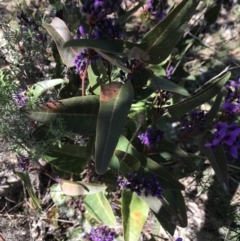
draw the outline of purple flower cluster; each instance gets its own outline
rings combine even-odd
[[[156,24],[166,16],[166,10],[167,10],[169,6],[167,2],[167,0],[148,0],[147,4],[146,5],[146,10],[149,12],[152,24]]]
[[[153,128],[147,128],[146,132],[143,133],[137,136],[141,140],[142,144],[143,144],[153,149],[155,148],[160,140],[164,138],[164,132],[161,131],[161,130]]]
[[[108,0],[86,0],[83,6],[82,7],[82,11],[94,17],[94,18],[101,19],[108,15],[113,13],[114,12],[118,9],[122,2],[122,0],[114,0],[116,1]]]
[[[240,107],[240,79],[239,77],[238,81],[231,81],[229,85],[226,85],[227,93],[227,95],[225,101],[222,106],[222,108],[225,114],[231,116],[233,116],[239,111]]]
[[[182,241],[184,240],[180,237],[175,240],[176,241]]]
[[[26,172],[24,171],[28,171],[30,165],[30,161],[29,158],[26,157],[22,155],[18,155],[17,157],[18,163],[18,165],[21,170],[21,171]]]
[[[88,38],[92,39],[96,39],[113,38],[111,39],[118,38],[122,38],[123,36],[122,29],[120,25],[118,24],[114,25],[114,20],[109,18],[108,18],[97,21],[93,31]],[[74,63],[76,68],[76,72],[80,74],[82,74],[85,69],[87,65],[88,61],[95,61],[98,59],[102,59],[102,57],[93,50],[91,50],[83,49],[81,52],[76,55],[74,59]],[[87,36],[82,26],[79,26],[78,30],[78,34],[74,36],[74,39],[83,38],[87,38]]]
[[[22,89],[19,89],[17,93],[15,94],[14,95],[14,99],[16,104],[20,107],[21,107],[25,106],[28,100],[28,98],[26,94],[26,91]]]
[[[111,229],[105,226],[104,227],[92,228],[90,233],[89,236],[91,241],[113,241],[116,236],[116,233]]]
[[[93,34],[89,37],[92,38],[102,39],[106,38],[116,39],[122,39],[123,37],[123,33],[121,25],[118,23],[116,24],[112,18],[107,18],[97,21],[96,23]]]
[[[192,110],[189,114],[190,118],[187,118],[187,116],[183,116],[181,119],[182,127],[181,131],[185,134],[186,133],[190,133],[195,130],[199,131],[199,132],[204,130],[204,126],[208,113],[206,113],[203,111]]]
[[[74,63],[76,68],[76,72],[80,74],[82,74],[84,71],[86,67],[88,60],[88,54],[87,49],[83,49],[80,53],[76,55],[74,59]]]
[[[127,60],[125,62],[126,67],[132,70],[136,70],[137,68],[141,68],[142,66],[142,65],[141,61],[140,61],[136,59],[133,59],[129,60],[131,61]],[[121,80],[125,82],[129,80],[132,81],[134,76],[132,73],[129,73],[127,74],[122,70],[119,71],[119,76]]]
[[[213,149],[213,150],[219,145],[223,145],[234,158],[237,158],[238,156],[238,150],[240,147],[240,128],[236,126],[236,124],[235,123],[228,125],[229,124],[222,122],[220,122],[216,124],[215,123],[214,128],[216,128],[216,130],[213,135],[211,142],[205,144],[205,147],[209,147]]]
[[[28,17],[27,14],[22,11],[21,10],[21,14],[19,15],[17,15],[18,20],[18,24],[22,26],[30,27],[33,30],[37,28],[37,26],[35,22],[32,18]]]
[[[166,77],[169,79],[171,79],[172,71],[174,70],[173,66],[171,66],[167,68],[166,71]]]
[[[131,190],[131,191],[137,193],[140,197],[142,193],[146,196],[150,195],[157,198],[162,199],[162,188],[161,188],[159,183],[157,180],[156,176],[155,176],[151,178],[148,177],[139,179],[139,178],[136,173],[133,174],[129,173],[128,174],[127,180],[122,177],[118,178],[117,182],[120,187]]]

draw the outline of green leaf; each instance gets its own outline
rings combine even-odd
[[[87,195],[84,199],[84,203],[87,211],[98,221],[108,226],[116,226],[117,222],[112,210],[111,206],[108,201],[103,192],[99,192],[101,193],[91,194],[93,195]]]
[[[105,173],[108,167],[110,161],[112,157],[119,138],[122,133],[123,128],[126,122],[128,113],[131,107],[132,102],[133,98],[133,89],[130,81],[126,82],[128,83],[123,84],[119,82],[114,82],[101,86],[100,105],[98,116],[96,133],[95,150],[95,157],[96,169],[97,173],[101,174]]]
[[[121,59],[118,58],[118,56],[112,54],[108,54],[103,52],[96,49],[94,50],[105,59],[111,63],[111,64],[116,66],[128,73],[131,73],[131,70],[127,68],[121,60]]]
[[[219,16],[221,8],[221,4],[216,4],[216,5],[209,8],[207,10],[204,15],[204,17],[205,21],[209,24],[212,24],[216,22]]]
[[[127,174],[128,172],[132,172],[137,171],[140,167],[141,165],[139,160],[131,155],[125,152],[119,150],[115,150],[115,155],[118,159],[120,164],[120,168],[119,166],[121,172]]]
[[[55,86],[60,84],[64,84],[70,82],[66,79],[50,79],[52,80],[47,80],[38,82],[31,87],[29,91],[30,91],[31,95],[32,93],[34,97],[37,98],[45,91]]]
[[[229,180],[228,173],[227,160],[225,155],[224,148],[220,145],[216,147],[215,151],[212,151],[211,148],[203,146],[205,145],[204,139],[200,137],[199,138],[199,146],[206,156],[211,164],[211,165],[215,172],[218,179],[224,190],[228,195],[229,191]]]
[[[160,63],[166,59],[171,53],[173,49],[183,34],[187,26],[188,21],[190,20],[200,0],[184,0],[179,4],[161,21],[148,32],[143,38],[142,43],[145,47],[144,49],[150,57],[149,63],[156,64]]]
[[[100,85],[106,83],[107,83],[108,79],[107,73],[102,60],[96,60],[96,62],[91,62],[91,65],[89,65],[88,70],[88,76],[91,87],[92,90],[95,94],[100,95]]]
[[[187,214],[185,202],[182,194],[181,191],[163,190],[163,195],[166,200],[171,207],[174,211],[177,214],[181,221],[181,227],[187,227],[188,222],[187,218]]]
[[[125,23],[140,7],[144,4],[144,1],[142,1],[139,3],[134,7],[130,10],[128,11],[123,15],[116,20],[116,23],[119,23],[121,25]]]
[[[90,160],[91,156],[91,152],[84,147],[77,145],[64,144],[60,149],[58,146],[54,146],[50,147],[46,153],[42,156],[45,161],[59,169],[66,172],[73,173],[79,175],[86,167],[87,161]]]
[[[222,100],[224,96],[226,96],[227,91],[226,90],[225,88],[222,88],[218,94],[209,112],[208,113],[208,114],[204,123],[204,127],[206,128],[210,126],[213,122],[216,117],[217,119],[217,114],[219,111]]]
[[[141,165],[141,166],[138,172],[137,172],[140,176],[145,177],[147,176],[152,177],[156,175],[156,177],[160,184],[163,189],[165,189],[184,190],[184,186],[169,172],[163,166],[142,154],[137,151],[127,139],[123,136],[122,135],[119,139],[116,149],[116,150],[120,150],[124,152],[126,152],[131,155],[136,159],[140,161]],[[123,174],[126,175],[126,173]]]
[[[150,208],[155,214],[156,218],[157,216],[161,216],[165,221],[166,222],[183,227],[186,227],[185,219],[184,221],[182,218],[177,211],[174,210],[174,207],[171,206],[167,200],[163,198],[162,200],[159,199],[155,197],[142,195],[141,194],[140,199],[147,203]]]
[[[212,81],[207,83],[207,87],[206,87],[202,90],[198,92],[194,95],[189,98],[185,99],[185,100],[174,105],[168,107],[169,112],[172,116],[176,117],[180,117],[186,113],[187,113],[193,109],[208,101],[216,95],[217,95],[223,86],[228,80],[230,78],[231,74],[230,71],[223,75],[223,76]]]
[[[176,225],[171,223],[167,221],[161,216],[157,213],[155,213],[153,212],[154,215],[157,220],[163,228],[166,231],[171,235],[173,236],[176,229]]]
[[[29,108],[24,107],[19,110],[31,119],[37,121],[41,123],[46,124],[52,123],[52,124],[56,125],[59,120],[63,121],[65,125],[67,130],[74,133],[78,133],[84,135],[94,135],[96,132],[96,128],[97,118],[99,107],[99,96],[82,96],[80,97],[74,97],[66,99],[60,101],[48,102],[44,104],[41,104],[35,107]]]
[[[93,183],[79,182],[81,181],[75,182],[64,180],[61,179],[60,182],[61,189],[63,193],[64,194],[70,196],[86,195],[90,195],[101,192],[106,190],[106,186]]]
[[[29,173],[27,172],[18,172],[16,173],[18,176],[24,183],[26,185],[27,191],[32,200],[34,207],[38,209],[41,209],[41,205],[39,200],[38,200],[37,196],[34,191],[33,189],[29,175]]]
[[[133,193],[129,191],[125,190],[123,190],[122,195],[122,211],[124,240],[127,241],[138,241],[143,227],[147,219],[148,215],[149,209],[148,205],[139,198],[136,193]]]
[[[74,65],[74,58],[81,50],[81,48],[77,47],[64,48],[63,45],[64,47],[65,42],[66,42],[72,39],[71,33],[65,23],[59,18],[55,17],[52,21],[51,24],[44,23],[43,26],[48,32],[51,35],[55,42],[60,55],[63,62],[67,67],[73,67]]]
[[[184,96],[189,96],[189,93],[182,87],[174,83],[167,79],[155,76],[156,75],[152,74],[151,81],[151,87],[152,87],[154,91],[159,90],[164,90],[172,92],[177,93]]]
[[[131,51],[132,48],[140,46],[139,44],[123,40],[119,39],[112,40],[108,39],[79,39],[75,40],[71,40],[65,43],[64,45],[65,49],[67,47],[76,47],[89,48],[93,49],[98,52],[99,51],[114,54],[125,54],[126,52]]]
[[[165,140],[161,140],[159,143],[159,150],[162,151],[166,151],[172,154],[176,157],[180,159],[183,163],[185,165],[189,168],[193,168],[193,163],[191,158],[188,154],[188,153],[183,150],[177,145],[169,141]]]

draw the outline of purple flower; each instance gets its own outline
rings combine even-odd
[[[240,148],[240,138],[239,133],[240,135],[240,128],[235,125],[237,124],[234,123],[229,125],[226,123],[218,123],[213,126],[217,129],[213,135],[213,138],[211,142],[205,144],[205,147],[209,147],[214,151],[217,146],[220,145],[221,145],[226,148],[227,151],[235,158],[239,157],[238,156],[238,148]]]
[[[238,147],[234,145],[233,145],[229,147],[228,150],[232,157],[234,158],[238,158]]]
[[[17,157],[18,163],[18,165],[21,170],[21,171],[26,172],[24,171],[28,171],[30,165],[30,161],[29,158],[19,154]]]
[[[226,114],[232,116],[236,114],[240,108],[240,79],[239,77],[238,81],[230,81],[230,83],[229,84],[225,86],[227,91],[227,95],[225,99],[225,101],[222,106],[222,108],[225,113]]]
[[[104,227],[92,228],[90,233],[89,236],[91,241],[113,241],[116,236],[116,233],[111,229],[105,226]]]
[[[76,72],[80,74],[82,74],[84,71],[86,67],[88,61],[87,57],[88,59],[88,53],[86,49],[83,49],[80,53],[76,55],[74,59],[74,63],[76,68]]]
[[[181,123],[183,123],[182,129],[182,133],[190,133],[195,130],[198,130],[199,132],[204,130],[204,125],[206,118],[208,114],[203,111],[199,111],[193,110],[189,113],[189,117],[185,116],[181,118]]]
[[[213,126],[218,130],[214,133],[214,137],[215,137],[213,141],[214,146],[215,145],[217,144],[223,139],[226,134],[227,128],[227,123],[223,123],[225,122],[221,123],[218,123]]]
[[[184,240],[180,237],[175,240],[176,241],[182,241]]]
[[[154,24],[156,24],[166,16],[166,10],[167,10],[169,6],[167,2],[167,0],[148,0],[147,4],[146,5],[146,9],[149,13],[151,16],[151,22]]]
[[[132,174],[130,173],[129,173],[126,179],[122,177],[119,177],[117,181],[118,185],[123,188],[131,190],[131,191],[137,193],[140,197],[143,193],[146,196],[150,195],[157,198],[162,199],[162,189],[159,182],[157,181],[157,177],[155,176],[151,178],[152,177],[140,178],[142,179],[139,178],[137,173]]]
[[[96,20],[96,25],[93,32],[91,36],[91,38],[104,38],[119,39],[123,38],[123,33],[121,25],[118,23],[116,24],[112,18],[108,18],[97,21]]]
[[[160,130],[152,128],[147,128],[146,132],[143,133],[137,136],[141,140],[142,144],[143,144],[153,149],[154,149],[160,140],[163,139],[164,135],[164,133]]]
[[[230,115],[234,115],[238,110],[239,109],[238,105],[236,105],[228,101],[226,101],[222,106],[222,108],[226,114]]]
[[[86,0],[83,5],[82,8],[82,10],[83,12],[93,16],[94,18],[101,19],[110,14],[111,14],[117,10],[120,6],[122,2],[122,0],[108,1],[110,0]]]
[[[171,67],[167,68],[166,73],[166,77],[169,79],[171,79],[171,75],[174,68],[172,67],[174,66],[169,66]]]
[[[17,93],[14,95],[14,99],[16,103],[19,107],[21,107],[25,106],[28,100],[28,98],[26,94],[26,91],[22,89],[19,89]]]

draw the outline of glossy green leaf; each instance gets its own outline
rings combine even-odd
[[[182,194],[181,191],[165,190],[163,190],[163,195],[167,202],[174,211],[177,214],[181,221],[181,227],[187,227],[188,222],[187,218],[187,214],[185,202]]]
[[[228,80],[231,74],[232,73],[228,72],[221,77],[220,77],[210,82],[208,82],[206,87],[189,98],[185,99],[185,100],[174,105],[168,107],[169,112],[172,116],[176,117],[180,117],[186,113],[187,113],[193,109],[208,101],[216,95],[217,95],[223,86]]]
[[[76,40],[72,39],[65,43],[64,45],[65,49],[67,47],[76,47],[89,48],[93,49],[97,51],[100,51],[108,53],[117,54],[123,54],[135,47],[141,46],[139,44],[123,40],[119,39],[112,40],[108,39],[78,39]]]
[[[184,190],[184,186],[169,172],[163,166],[142,154],[137,151],[127,139],[123,136],[121,136],[116,147],[116,150],[120,150],[124,152],[126,152],[131,155],[135,158],[140,161],[141,165],[140,169],[138,171],[139,176],[146,177],[151,177],[156,176],[157,179],[161,185],[162,189]]]
[[[141,164],[139,160],[131,155],[125,152],[118,150],[117,149],[114,153],[117,158],[118,158],[120,166],[119,167],[120,171],[123,173],[127,174],[127,173],[136,171],[140,168]]]
[[[61,179],[60,182],[61,189],[63,193],[64,194],[70,196],[86,195],[90,195],[101,192],[106,190],[106,186],[93,183],[79,182],[81,181],[75,182],[64,180]]]
[[[215,118],[217,118],[218,115],[216,114],[219,112],[223,97],[226,95],[227,91],[225,88],[222,88],[218,94],[214,102],[214,103],[211,108],[206,117],[206,119],[204,123],[204,127],[206,128],[210,126],[213,122]]]
[[[122,210],[123,225],[124,241],[138,241],[143,227],[146,221],[148,216],[149,208],[147,204],[140,199],[137,195],[137,194],[127,190],[123,190],[122,195]]]
[[[87,211],[98,221],[108,226],[116,226],[117,222],[112,210],[112,208],[109,202],[105,196],[103,192],[99,192],[99,193],[88,195],[84,198],[84,203]]]
[[[118,67],[128,73],[131,73],[131,70],[127,68],[120,58],[118,56],[111,54],[103,52],[99,50],[95,49],[95,51],[105,59],[111,63],[113,65]]]
[[[65,144],[60,148],[57,146],[53,146],[42,156],[45,161],[59,169],[66,172],[73,173],[79,175],[86,167],[87,161],[90,160],[91,156],[91,152],[84,147],[77,145]]]
[[[145,202],[147,203],[150,208],[155,214],[155,216],[161,216],[165,221],[166,222],[171,223],[178,226],[185,227],[186,227],[186,223],[185,222],[179,214],[177,210],[176,212],[174,209],[175,208],[171,206],[167,200],[163,198],[162,200],[156,197],[141,195],[140,198],[141,199]]]
[[[218,179],[223,188],[226,193],[229,193],[229,181],[227,164],[227,160],[225,155],[224,148],[220,145],[216,147],[215,151],[212,151],[211,148],[203,146],[205,145],[205,143],[204,139],[199,137],[199,146],[206,156],[211,164],[212,168],[213,168]]]
[[[91,87],[91,89],[95,94],[100,95],[100,85],[103,84],[107,83],[108,79],[107,72],[102,60],[96,60],[96,62],[91,62],[91,65],[89,65],[88,70],[88,77]]]
[[[31,87],[30,90],[29,90],[32,95],[36,98],[37,98],[45,91],[57,85],[61,84],[65,84],[69,82],[67,79],[49,79],[51,80],[47,80],[38,82]]]
[[[100,174],[104,174],[108,167],[110,161],[112,157],[120,136],[122,133],[123,128],[126,122],[128,113],[131,107],[132,102],[133,98],[133,90],[132,85],[130,81],[126,82],[128,83],[123,84],[119,82],[114,82],[101,86],[100,105],[97,122],[96,136],[95,147],[95,155],[96,171]]]
[[[55,42],[60,55],[63,62],[67,67],[73,67],[74,65],[74,58],[81,50],[81,48],[77,47],[73,47],[65,48],[63,47],[66,42],[72,39],[71,33],[65,23],[59,18],[55,17],[52,21],[51,24],[44,23],[43,26],[48,32],[52,37]]]
[[[163,77],[158,77],[153,74],[152,73],[151,82],[151,86],[155,91],[158,90],[164,90],[169,91],[175,93],[177,93],[184,96],[189,96],[189,93],[182,87],[174,83],[168,79],[162,78]]]
[[[176,225],[167,221],[161,216],[157,213],[155,213],[153,212],[154,215],[157,220],[165,231],[166,231],[171,235],[173,236],[176,229]]]
[[[149,63],[156,64],[160,63],[166,59],[171,53],[173,49],[183,34],[187,26],[188,21],[190,20],[200,0],[184,0],[179,4],[161,21],[148,32],[143,38],[142,43],[145,47],[143,50],[147,52],[150,57]]]
[[[183,163],[183,164],[189,168],[193,168],[193,166],[194,166],[190,156],[182,149],[177,145],[171,142],[166,140],[163,140],[159,142],[159,150],[162,151],[166,151],[172,154],[176,157],[180,159]]]
[[[29,108],[21,108],[22,112],[31,119],[39,122],[45,124],[51,123],[56,124],[59,120],[63,121],[64,125],[65,125],[67,130],[72,132],[77,133],[84,135],[94,135],[96,132],[96,128],[97,118],[99,107],[99,96],[84,96],[82,97],[74,97],[66,99],[60,101],[48,102],[44,104],[41,104],[35,107]]]
[[[212,24],[216,22],[219,16],[221,8],[221,4],[216,4],[216,5],[209,8],[207,10],[204,15],[204,17],[205,21],[209,24]]]
[[[28,172],[18,172],[15,174],[17,174],[19,178],[23,181],[26,186],[27,191],[29,195],[30,196],[34,206],[37,209],[41,209],[41,205],[39,200],[38,199],[37,195],[35,193],[30,179],[29,174]]]

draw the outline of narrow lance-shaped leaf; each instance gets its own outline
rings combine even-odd
[[[87,148],[78,145],[74,145],[66,144],[60,148],[57,146],[53,146],[48,149],[46,153],[42,156],[45,161],[46,161],[50,164],[63,171],[71,173],[74,173],[78,175],[86,168],[87,161],[91,158],[91,154],[89,150],[85,149]]]
[[[102,174],[107,170],[110,161],[112,157],[122,131],[127,119],[127,116],[131,106],[133,98],[133,89],[132,85],[130,81],[126,82],[128,83],[123,84],[119,82],[115,82],[101,86],[100,102],[100,106],[98,116],[96,133],[95,150],[95,155],[96,169],[97,173]]]
[[[142,45],[144,46],[144,49],[150,57],[149,63],[156,64],[160,63],[166,59],[171,53],[173,49],[183,34],[187,26],[188,21],[190,20],[200,0],[184,0],[179,4],[160,22],[149,31],[144,37],[142,41]]]
[[[41,104],[35,107],[31,108],[22,108],[21,111],[27,116],[31,119],[39,122],[45,124],[51,123],[56,124],[59,120],[63,121],[65,126],[67,130],[76,133],[90,135],[94,135],[96,131],[96,126],[97,118],[99,107],[99,96],[83,96],[81,97],[74,97],[66,99],[60,101],[48,102],[44,104]]]
[[[124,241],[138,241],[139,239],[140,234],[145,223],[148,215],[149,209],[148,205],[139,198],[136,193],[131,192],[126,190],[123,190],[122,195],[122,211],[123,225]]]
[[[220,145],[216,147],[215,151],[211,150],[211,148],[207,147],[204,146],[204,139],[201,137],[199,137],[199,146],[206,156],[211,164],[214,170],[219,181],[223,188],[226,193],[229,193],[229,183],[228,172],[227,161],[223,147]]]
[[[151,177],[156,176],[156,178],[159,182],[162,188],[166,189],[183,190],[184,190],[184,186],[166,169],[163,166],[142,154],[138,152],[126,138],[127,137],[121,136],[116,147],[116,150],[119,150],[123,152],[126,152],[134,157],[134,160],[136,160],[140,161],[141,165],[142,166],[138,169],[138,173],[140,177]],[[135,169],[130,168],[135,171],[137,169]],[[128,173],[122,173],[125,175]],[[117,165],[116,163],[115,167],[115,169]]]
[[[180,117],[191,110],[203,104],[212,98],[219,93],[219,92],[223,86],[228,80],[230,77],[231,73],[227,71],[227,73],[222,76],[223,77],[218,78],[210,83],[208,83],[207,87],[197,93],[189,98],[185,99],[185,100],[174,105],[168,107],[168,110],[171,115],[175,117]]]
[[[163,77],[158,77],[153,74],[152,73],[151,82],[151,88],[155,91],[160,89],[168,91],[175,93],[177,93],[184,96],[189,96],[189,94],[187,90],[180,86],[174,83],[167,79],[161,78]]]
[[[84,202],[86,209],[97,221],[109,226],[116,226],[117,222],[112,210],[112,208],[109,202],[105,196],[103,192],[99,192],[99,193],[88,195],[84,198]]]
[[[63,194],[70,196],[87,195],[89,195],[101,192],[106,190],[106,186],[93,183],[78,182],[74,182],[65,180],[60,180],[60,184]]]
[[[81,50],[81,48],[77,47],[75,47],[63,48],[64,44],[68,41],[72,39],[71,33],[65,23],[59,18],[56,17],[52,20],[51,24],[44,23],[43,26],[48,32],[51,35],[55,42],[60,55],[63,62],[67,67],[73,67],[74,65],[74,58]]]
[[[18,172],[17,174],[22,181],[23,181],[26,186],[28,193],[32,200],[33,204],[35,207],[36,208],[41,209],[41,205],[39,200],[38,200],[37,196],[34,191],[32,186],[30,178],[28,172]]]
[[[31,94],[33,94],[35,98],[39,97],[43,92],[55,86],[60,84],[64,84],[70,82],[66,79],[49,79],[51,80],[47,80],[38,82],[32,86],[30,90]]]

